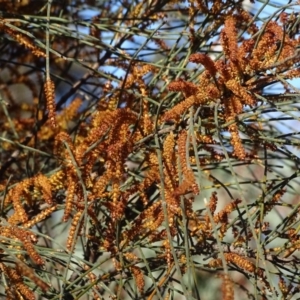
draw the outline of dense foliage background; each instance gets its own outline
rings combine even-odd
[[[209,1],[201,0],[185,1],[151,0],[147,1],[55,0],[0,0],[0,7],[0,115],[0,195],[1,203],[0,242],[1,297],[11,299],[299,299],[299,209],[299,80],[299,3],[295,1]]]

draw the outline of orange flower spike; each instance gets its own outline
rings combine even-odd
[[[75,118],[78,114],[78,110],[82,104],[83,100],[79,98],[75,98],[57,117],[56,115],[56,119],[57,123],[61,129],[66,130],[67,130],[69,121],[70,121]]]
[[[231,79],[226,82],[225,83],[226,87],[231,90],[234,94],[240,97],[242,102],[243,103],[247,105],[252,106],[256,103],[256,99],[252,97],[248,90],[243,87],[234,79]]]
[[[39,254],[35,249],[32,240],[34,240],[35,242],[36,238],[35,235],[31,232],[17,228],[18,227],[12,227],[11,230],[12,235],[13,235],[23,243],[24,248],[27,252],[29,256],[33,261],[35,263],[39,265],[44,265],[45,263],[41,256]]]
[[[31,52],[31,53],[38,57],[46,57],[46,54],[40,49],[36,46],[34,44],[32,40],[27,36],[19,31],[16,30],[6,25],[6,24],[2,19],[0,25],[0,30],[1,30],[12,36],[13,39],[20,44],[26,46],[24,47],[32,51]],[[0,1],[3,2],[5,1]]]
[[[241,160],[245,160],[246,156],[246,153],[241,141],[241,139],[239,135],[238,129],[236,124],[233,124],[229,126],[229,131],[231,134],[231,143],[233,147],[234,151],[233,150],[233,155],[237,157],[237,158]]]
[[[75,195],[76,187],[77,184],[76,184],[73,179],[69,184],[67,192],[67,195],[65,203],[65,208],[63,218],[63,222],[67,222],[71,213],[72,207],[73,207],[73,203]]]
[[[184,180],[183,181],[176,191],[176,195],[181,195],[185,193],[188,189],[192,189],[192,190],[195,195],[198,195],[200,191],[199,190],[197,183],[196,185],[195,177],[193,172],[188,165],[187,162],[186,148],[187,132],[183,130],[183,131],[180,132],[177,142],[178,148],[178,153],[182,170],[184,176]]]
[[[187,132],[183,130],[179,133],[179,135],[177,141],[178,150],[178,154],[180,159],[181,168],[184,175],[188,175],[189,168],[187,164],[186,149]]]
[[[38,277],[34,274],[33,270],[20,261],[19,260],[15,270],[5,266],[4,264],[0,264],[2,270],[11,282],[13,284],[17,285],[18,283],[23,284],[23,278],[24,276],[30,279],[38,286],[44,291],[48,290],[49,286]],[[15,228],[10,228],[11,234],[15,236],[18,235],[18,239],[23,242],[26,238],[29,242],[29,239],[35,239],[36,237],[32,238],[33,233],[22,230],[18,228],[14,227]],[[35,263],[41,264],[40,257],[38,259],[37,256],[38,254],[33,250],[35,253],[33,258],[32,256],[33,252],[29,251],[30,256]],[[24,292],[26,293],[27,289],[25,289],[19,285],[22,289],[21,293],[25,296]],[[31,291],[28,288],[29,295]],[[27,285],[26,286],[28,289]]]
[[[53,203],[52,194],[52,189],[51,184],[49,180],[45,175],[41,174],[38,174],[33,180],[35,185],[39,186],[42,191],[42,193],[46,203],[50,205],[54,204]]]
[[[148,101],[144,100],[143,101],[143,111],[142,122],[143,134],[147,136],[148,135],[149,135],[153,132],[154,124],[151,118],[151,115],[149,109],[149,105]]]
[[[74,240],[78,237],[75,234],[78,226],[79,226],[78,233],[79,235],[81,230],[81,229],[83,225],[83,217],[82,219],[81,216],[82,216],[83,212],[83,210],[79,210],[74,216],[72,220],[71,226],[69,232],[67,241],[67,245],[66,246],[69,251],[71,250]],[[81,221],[79,225],[78,224],[80,220],[80,217],[81,219]]]
[[[123,198],[125,197],[119,197],[118,195],[117,201],[114,201],[107,204],[109,205],[107,205],[110,211],[110,215],[113,221],[114,222],[120,220],[124,216],[124,212],[126,207],[126,199]],[[119,191],[119,186],[118,189]]]
[[[131,252],[126,252],[125,254],[124,252],[124,257],[131,262],[137,262],[139,259],[137,255]]]
[[[202,84],[197,86],[195,84],[181,80],[174,81],[169,84],[169,91],[182,92],[186,98],[178,104],[169,110],[165,112],[162,118],[162,121],[174,120],[177,121],[179,120],[181,114],[183,113],[193,105],[203,104],[209,102],[213,99],[219,98],[220,94],[218,89],[215,84],[211,82],[211,76],[206,69],[199,77],[199,81]]]
[[[226,81],[230,80],[232,75],[231,74],[229,66],[224,61],[220,60],[218,62],[217,60],[215,64],[219,74],[221,75],[218,79],[218,84],[219,86],[223,86],[224,85]]]
[[[174,92],[183,92],[186,97],[187,97],[193,94],[196,94],[198,90],[198,88],[194,83],[186,81],[180,80],[179,80],[171,82],[168,86],[168,90]]]
[[[98,197],[105,197],[106,193],[107,183],[108,185],[109,179],[108,174],[103,174],[105,175],[100,176],[94,184],[93,187],[93,194]]]
[[[232,110],[232,114],[235,116],[243,112],[243,107],[242,98],[239,97],[233,94],[228,100],[229,100],[229,104]]]
[[[58,191],[58,190],[63,188],[64,185],[63,180],[63,179],[66,175],[64,170],[61,170],[57,172],[50,176],[49,180],[51,185],[51,189],[54,191]]]
[[[38,214],[32,218],[32,219],[28,221],[23,224],[23,227],[27,228],[31,228],[35,225],[46,219],[49,216],[57,209],[57,205],[53,205],[55,206],[49,207],[43,210]]]
[[[46,99],[48,114],[51,126],[54,128],[56,127],[56,118],[55,120],[56,115],[55,108],[56,108],[55,97],[55,87],[54,83],[51,79],[47,79],[44,85],[44,88]]]
[[[13,215],[7,220],[11,223],[13,219],[16,221],[11,224],[25,223],[28,219],[28,216],[21,202],[21,197],[25,194],[27,189],[30,185],[31,181],[30,179],[25,179],[20,183],[13,189],[9,191],[8,196],[7,198],[11,200],[12,201],[15,212],[15,214],[20,217],[17,219],[14,218]]]
[[[284,40],[284,32],[281,26],[280,26],[274,21],[270,21],[265,28],[264,31],[259,40],[256,47],[251,54],[253,58],[250,62],[252,69],[256,68],[256,72],[261,68],[267,68],[272,65],[275,61],[277,59],[281,60],[293,55],[295,50],[295,45],[292,45],[291,40],[286,36]],[[278,43],[284,42],[284,44],[281,50],[280,56],[278,58]]]
[[[210,210],[212,215],[214,215],[218,201],[217,192],[213,192],[208,203],[208,207]]]
[[[223,277],[222,288],[223,300],[234,300],[234,292],[232,280],[230,278],[226,273]]]
[[[171,249],[170,245],[169,240],[165,240],[163,243],[164,251],[165,251],[165,255],[167,262],[168,268],[170,268],[173,260],[173,255],[172,257]]]
[[[159,223],[161,219],[159,218],[161,211],[161,201],[159,201],[154,203],[149,207],[147,208],[142,212],[141,212],[139,216],[135,219],[133,224],[131,228],[126,231],[123,232],[123,239],[126,239],[133,240],[135,236],[137,236],[142,232],[144,231],[144,228],[149,229],[149,228],[153,223],[152,219],[155,219]],[[154,231],[157,227],[156,225]],[[164,217],[162,213],[163,219]]]
[[[1,263],[0,262],[0,266],[3,273],[4,272],[5,276],[6,274],[12,282],[15,283],[19,281],[22,281],[22,276],[15,270],[11,268],[6,266],[5,264]]]
[[[255,265],[251,262],[249,261],[245,258],[237,254],[233,253],[224,253],[225,260],[230,263],[232,263],[236,265],[240,268],[250,273],[254,273],[256,269]]]
[[[35,274],[32,269],[28,267],[28,266],[21,262],[20,261],[16,267],[16,269],[19,273],[28,278],[33,282],[34,282],[36,286],[40,287],[42,291],[46,292],[49,288],[49,285],[42,280],[37,276]]]
[[[287,296],[290,291],[291,291],[292,285],[287,285],[283,278],[280,276],[278,285],[281,291],[285,297]]]
[[[22,282],[17,282],[15,285],[16,290],[24,297],[21,298],[28,300],[34,300],[36,299],[34,293],[29,289],[27,285],[26,285]]]
[[[232,73],[232,77],[239,77],[240,71],[238,56],[238,47],[237,36],[236,23],[233,17],[230,17],[225,20],[225,25],[220,35],[221,42],[223,49],[224,52],[227,59],[230,59],[230,64],[235,74],[234,76]]]
[[[171,132],[166,138],[164,142],[163,149],[163,156],[165,163],[166,167],[164,170],[164,172],[166,176],[166,185],[168,189],[173,190],[173,186],[172,182],[177,179],[176,178],[176,174],[175,163],[174,153],[175,143],[174,134]]]
[[[236,208],[237,210],[238,204],[239,204],[243,201],[239,199],[235,199],[237,200],[234,200],[228,204],[226,206],[224,209],[224,211],[228,214],[235,210]]]
[[[173,120],[178,121],[181,114],[183,113],[193,105],[199,103],[199,102],[204,103],[205,101],[205,99],[199,100],[195,95],[191,95],[183,101],[178,104],[171,109],[165,112],[165,113],[162,118],[162,121],[166,121]]]
[[[222,260],[218,258],[219,259],[213,259],[209,261],[208,266],[208,267],[213,268],[217,268],[222,267]]]
[[[214,77],[217,73],[217,69],[215,63],[208,55],[200,53],[195,53],[191,55],[190,54],[189,61],[191,62],[203,65],[212,77]]]
[[[149,229],[153,233],[157,231],[157,228],[159,228],[163,222],[164,220],[164,215],[162,211],[158,211],[156,215],[152,216],[152,222],[147,223],[143,224],[143,226],[145,229]]]
[[[59,132],[57,136],[55,138],[54,149],[54,153],[60,157],[65,158],[66,156],[70,160],[68,150],[67,152],[65,149],[64,143],[67,143],[73,154],[75,151],[72,140],[68,133],[61,131],[63,132]],[[59,151],[62,149],[63,149],[63,151]],[[68,163],[70,164],[70,161]]]
[[[137,120],[137,116],[134,112],[129,109],[121,108],[123,109],[118,109],[111,113],[111,119],[105,119],[104,124],[100,125],[103,127],[103,125],[105,129],[104,134],[107,130],[107,129],[111,128],[108,135],[107,144],[112,145],[118,141],[118,143],[123,144],[127,139],[128,135],[129,125],[134,124]],[[121,136],[120,133],[120,129],[123,133]],[[131,140],[133,143],[132,139]]]
[[[130,271],[131,271],[134,277],[136,282],[136,286],[137,286],[140,293],[143,294],[144,290],[145,284],[144,276],[142,271],[139,267],[135,266],[131,266],[133,267],[130,267]]]

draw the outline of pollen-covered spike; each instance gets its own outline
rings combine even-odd
[[[55,87],[54,83],[51,79],[47,79],[44,85],[44,88],[46,99],[48,114],[51,126],[55,128],[56,126],[56,120],[55,115],[56,117],[55,111],[56,107],[55,100]]]
[[[76,235],[76,230],[78,233],[79,234],[81,230],[80,230],[83,225],[83,220],[81,217],[83,213],[83,210],[79,210],[75,215],[73,218],[71,226],[68,237],[67,244],[67,249],[70,250],[72,249],[72,246],[75,239],[76,241],[77,236]],[[77,229],[78,225],[79,227],[78,232]],[[77,223],[81,222],[80,223],[80,224]]]

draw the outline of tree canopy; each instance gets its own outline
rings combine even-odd
[[[1,195],[0,244],[1,295],[9,299],[210,299],[270,299],[296,299],[299,292],[298,250],[300,246],[299,187],[299,76],[299,2],[251,1],[247,7],[243,1],[199,0],[180,1],[160,0],[139,1],[55,0],[0,0],[0,130],[0,191]]]

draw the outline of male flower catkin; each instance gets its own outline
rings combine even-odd
[[[46,102],[47,106],[48,114],[51,126],[54,128],[56,127],[55,110],[56,107],[55,102],[55,87],[54,83],[51,79],[47,79],[44,85],[44,89],[46,98]]]

